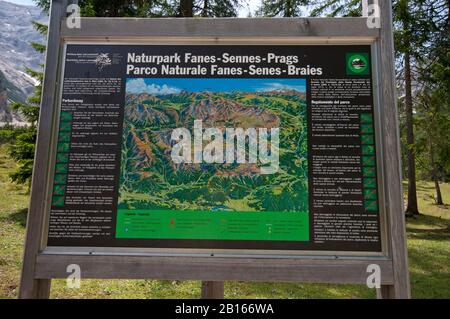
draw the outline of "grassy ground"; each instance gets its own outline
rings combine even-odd
[[[440,206],[434,205],[433,193],[434,189],[432,183],[420,182],[418,189],[419,205],[423,215],[407,221],[408,245],[412,290],[413,298],[450,298],[450,206]],[[5,146],[0,144],[0,298],[16,298],[18,289],[28,198],[26,188],[9,183],[8,173],[14,169],[15,165],[5,154]],[[52,280],[52,298],[199,298],[200,283],[191,281],[177,282],[149,280],[83,280],[81,289],[67,289],[64,280]],[[280,283],[259,283],[227,282],[225,286],[225,298],[375,298],[375,292],[363,286],[351,285],[290,284]],[[443,184],[442,189],[445,203],[450,203],[450,184]]]

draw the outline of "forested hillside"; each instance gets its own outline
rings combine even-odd
[[[126,101],[121,168],[121,189],[120,208],[187,209],[212,210],[222,209],[234,211],[306,211],[308,207],[307,176],[307,139],[306,106],[305,94],[297,91],[275,91],[257,93],[235,92],[229,93],[201,92],[173,94],[158,96],[143,94],[128,94]],[[173,144],[171,137],[172,130],[177,127],[192,127],[193,119],[202,119],[204,128],[215,127],[223,130],[227,127],[239,127],[245,129],[263,127],[267,128],[283,126],[280,136],[279,156],[280,166],[278,175],[260,175],[260,164],[253,163],[193,164],[174,164],[170,157]]]

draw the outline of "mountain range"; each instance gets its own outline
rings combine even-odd
[[[255,92],[234,91],[230,92],[184,92],[161,95],[141,94],[127,94],[126,97],[122,143],[119,209],[155,209],[190,210],[197,209],[203,211],[222,209],[234,211],[306,211],[308,203],[307,198],[307,116],[306,97],[304,92],[285,91]],[[213,127],[219,129],[223,132],[225,128],[280,128],[279,161],[278,173],[266,175],[260,173],[262,163],[220,163],[175,163],[172,159],[172,152],[175,142],[171,138],[174,128],[186,128],[192,132],[194,120],[201,120],[204,128]]]
[[[34,6],[29,6],[19,5],[0,0],[0,124],[6,122],[16,124],[20,124],[21,120],[20,116],[11,112],[9,105],[14,101],[23,102],[32,93],[36,80],[29,76],[26,72],[26,68],[31,68],[39,71],[40,66],[44,61],[44,56],[36,51],[29,43],[32,42],[45,43],[45,38],[38,32],[33,27],[32,21],[47,23],[48,19],[47,15],[38,8]]]

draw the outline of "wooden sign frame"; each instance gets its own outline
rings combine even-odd
[[[410,298],[410,293],[406,246],[405,223],[403,211],[398,120],[394,83],[394,73],[391,1],[381,1],[381,29],[369,29],[364,18],[216,19],[183,19],[81,18],[81,29],[69,29],[65,21],[67,0],[52,1],[38,137],[27,226],[25,248],[19,298],[49,298],[51,278],[67,278],[66,267],[71,264],[78,264],[82,271],[82,278],[153,279],[197,280],[216,282],[228,280],[286,282],[291,281],[325,283],[343,283],[366,284],[368,264],[378,264],[381,270],[381,287],[378,291],[379,298]],[[257,41],[270,38],[274,43],[288,42],[305,44],[328,43],[352,44],[356,42],[374,44],[375,56],[378,61],[378,79],[376,83],[380,108],[382,168],[386,177],[383,181],[384,198],[382,203],[385,211],[386,253],[382,256],[368,256],[364,254],[353,256],[307,256],[295,258],[208,256],[165,256],[138,254],[91,253],[81,254],[69,251],[63,253],[46,250],[46,232],[51,190],[48,181],[51,174],[52,151],[60,95],[62,54],[65,41],[88,41],[99,40],[106,42],[125,40],[135,42],[171,38],[175,41],[188,37],[193,41],[205,40],[217,42],[230,41]],[[205,285],[205,292],[215,285]]]

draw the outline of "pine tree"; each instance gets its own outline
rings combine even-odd
[[[416,67],[421,64],[423,57],[427,55],[430,43],[434,41],[433,28],[430,24],[430,13],[437,3],[448,1],[420,0],[393,0],[395,49],[399,91],[404,94],[399,98],[399,106],[402,113],[402,118],[406,137],[403,141],[407,144],[403,148],[407,160],[408,196],[406,215],[412,215],[419,214],[417,199],[416,174],[416,146],[414,134],[414,109],[419,88],[417,87],[420,70]],[[333,16],[339,15],[348,16],[360,16],[362,8],[361,1],[349,0],[317,0],[312,2],[315,7],[313,15],[327,14]]]
[[[425,88],[433,84],[429,72],[431,66],[430,61],[435,61],[434,47],[438,46],[443,36],[447,38],[442,31],[448,30],[448,1],[442,0],[396,0],[393,6],[396,24],[395,43],[397,57],[403,61],[403,68],[400,72],[404,94],[401,101],[404,107],[406,135],[406,149],[408,185],[408,196],[406,214],[411,215],[419,214],[416,189],[416,161],[418,143],[414,132],[421,128],[420,121],[425,119],[418,117],[418,110],[422,107],[431,107],[430,102],[436,101],[431,92]],[[432,151],[430,161],[430,170],[435,172],[436,161],[435,152],[437,151],[431,142],[438,137],[429,135],[427,144]],[[431,120],[438,120],[439,114]],[[432,130],[427,130],[430,135]],[[445,138],[445,135],[440,137]]]
[[[19,102],[13,103],[12,108],[21,114],[29,125],[26,129],[16,130],[15,143],[10,146],[8,151],[10,156],[17,162],[19,166],[17,170],[10,175],[11,179],[17,183],[26,184],[30,185],[31,180],[37,133],[37,126],[39,114],[39,107],[41,96],[43,75],[42,71],[38,71],[28,68],[25,70],[29,75],[38,81],[38,85],[35,86],[34,90],[34,94],[27,99],[27,103],[21,103]],[[35,29],[45,36],[47,32],[47,26],[38,22],[33,22]],[[34,42],[33,41],[31,44],[35,50],[42,54],[45,50],[45,45]]]
[[[323,15],[331,17],[342,16],[348,17],[352,17],[361,16],[362,10],[362,0],[311,0],[310,3],[313,7],[311,14],[313,16],[319,16]]]
[[[302,8],[308,4],[311,0],[263,0],[261,6],[257,11],[257,15],[272,17],[298,17],[302,15]]]
[[[194,15],[194,0],[180,0],[179,9],[179,16],[182,17],[193,17]]]
[[[412,30],[413,19],[408,0],[399,0],[394,6],[394,12],[397,18],[398,28],[395,36],[396,48],[397,54],[403,56],[404,104],[405,112],[406,140],[407,147],[406,150],[407,156],[408,196],[406,211],[406,215],[415,215],[419,213],[417,198],[416,173],[416,160],[415,162],[413,111],[413,96],[412,85],[413,81],[412,74],[412,64],[413,54],[411,50],[414,45],[413,40],[414,33]]]
[[[434,1],[426,1],[422,7],[423,11],[427,16],[428,23],[427,27],[429,39],[428,46],[419,68],[420,75],[419,80],[422,86],[418,95],[417,119],[417,152],[419,156],[419,164],[425,163],[422,167],[424,171],[434,183],[436,192],[435,201],[439,206],[444,204],[439,182],[442,179],[450,177],[450,142],[447,137],[450,130],[450,81],[450,39],[448,35],[450,31],[450,2],[445,0],[438,0]]]
[[[172,1],[172,7],[177,9],[178,13],[177,16],[182,17],[233,17],[237,16],[237,11],[241,5],[242,0],[182,0],[178,1]]]
[[[416,151],[418,155],[418,162],[422,169],[422,174],[433,181],[435,189],[435,202],[438,206],[444,204],[439,182],[444,177],[450,175],[450,143],[449,139],[444,137],[450,132],[450,95],[448,89],[444,91],[440,85],[433,87],[426,86],[420,94],[418,100],[416,111],[417,128],[416,145]],[[449,62],[447,58],[446,66],[435,64],[433,68],[439,73],[444,75],[450,77]]]
[[[170,0],[80,0],[79,5],[81,9],[81,15],[84,16],[109,17],[167,17],[175,14],[174,7],[170,4]]]
[[[241,0],[190,0],[186,1],[160,0],[80,0],[79,4],[82,16],[113,17],[175,17],[186,16],[219,17],[236,16]],[[19,183],[30,183],[31,180],[37,134],[37,125],[39,117],[39,106],[41,98],[43,75],[43,65],[41,70],[26,69],[27,73],[38,81],[39,84],[35,87],[33,95],[27,99],[27,103],[17,103],[13,104],[13,108],[22,114],[30,126],[25,130],[21,129],[16,131],[15,142],[9,149],[9,155],[18,163],[19,167],[11,176],[13,181]],[[35,4],[48,14],[50,7],[50,0],[35,0]],[[42,34],[46,36],[47,30],[47,26],[37,22],[33,22],[34,27]],[[38,43],[31,43],[34,49],[43,54],[46,48],[44,44]]]
[[[237,11],[243,0],[80,0],[79,4],[82,16],[113,17],[233,17],[237,16]],[[44,9],[49,7],[49,0],[38,0],[38,4]]]

